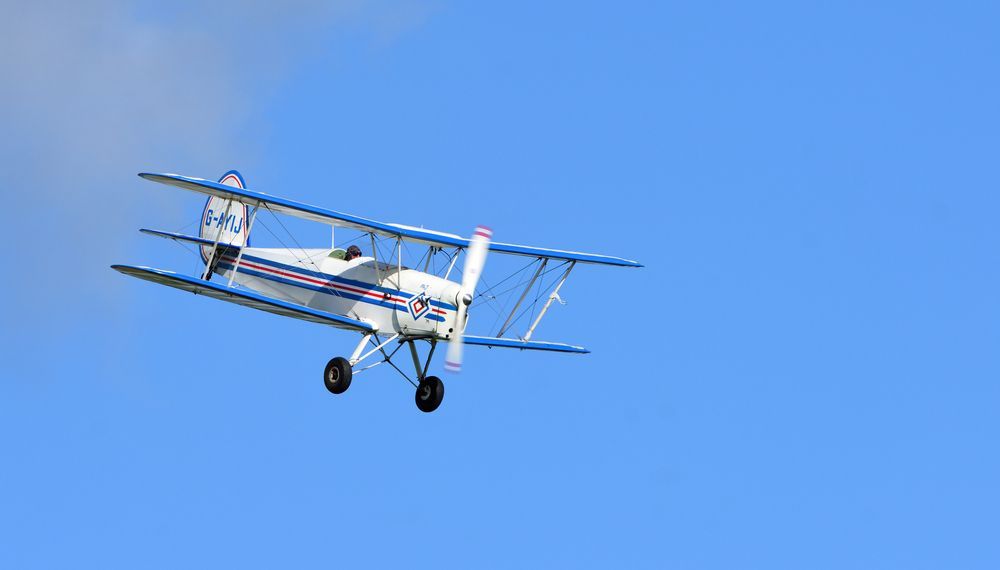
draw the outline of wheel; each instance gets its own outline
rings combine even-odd
[[[415,398],[417,408],[426,413],[432,412],[440,406],[444,396],[444,384],[437,376],[428,376],[420,382],[417,388]]]
[[[342,357],[335,357],[328,362],[324,371],[324,383],[326,387],[331,393],[340,394],[344,392],[349,388],[352,378],[352,369],[348,360]]]

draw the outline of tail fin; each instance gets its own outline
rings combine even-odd
[[[249,246],[247,226],[248,216],[248,208],[245,204],[213,196],[208,198],[201,218],[200,237],[224,245]],[[244,179],[238,171],[230,170],[220,178],[219,183],[225,185],[245,189]],[[208,257],[212,250],[212,246],[204,245],[200,247],[203,262],[208,263]]]

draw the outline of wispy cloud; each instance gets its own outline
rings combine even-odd
[[[165,207],[169,202],[156,191],[135,195],[136,171],[145,168],[182,167],[193,173],[211,173],[234,163],[245,164],[253,149],[236,133],[254,120],[254,112],[296,67],[320,56],[332,33],[343,30],[361,34],[378,44],[419,23],[424,12],[416,4],[354,0],[327,2],[301,0],[273,4],[232,2],[171,4],[169,11],[151,4],[113,0],[82,2],[47,2],[16,0],[4,3],[0,34],[0,174],[5,242],[17,272],[4,284],[7,322],[16,322],[26,306],[33,306],[32,319],[54,318],[55,311],[46,309],[54,298],[66,299],[66,285],[43,275],[74,274],[74,298],[100,297],[111,274],[106,263],[119,258],[123,244],[134,237],[136,215],[142,208]]]

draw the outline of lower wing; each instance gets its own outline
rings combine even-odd
[[[492,347],[514,348],[524,350],[535,350],[585,354],[591,352],[587,349],[579,346],[575,346],[561,343],[534,341],[525,341],[517,339],[464,335],[464,344]]]
[[[113,265],[112,268],[126,275],[244,306],[280,315],[354,331],[372,332],[376,329],[366,322],[269,297],[245,290],[235,289],[200,279],[168,271],[145,267],[122,265]]]

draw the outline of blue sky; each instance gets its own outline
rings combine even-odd
[[[0,399],[0,567],[286,566],[808,568],[995,568],[1000,561],[996,540],[1000,317],[996,174],[998,142],[997,7],[987,2],[550,3],[294,2],[275,9],[101,0],[90,4],[12,2],[1,26],[0,174],[7,242]],[[585,344],[594,353],[581,357],[468,349],[464,374],[447,379],[447,398],[434,415],[417,413],[409,385],[378,368],[337,398],[324,391],[319,375],[328,358],[350,352],[355,336],[131,281],[107,268],[119,261],[196,272],[193,256],[173,244],[138,235],[136,228],[183,229],[201,212],[199,197],[143,182],[134,173],[148,169],[214,177],[239,168],[251,188],[370,217],[466,234],[479,222],[492,226],[498,240],[626,256],[647,264],[641,271],[580,267],[535,338]],[[291,223],[303,244],[325,245],[325,227]]]

